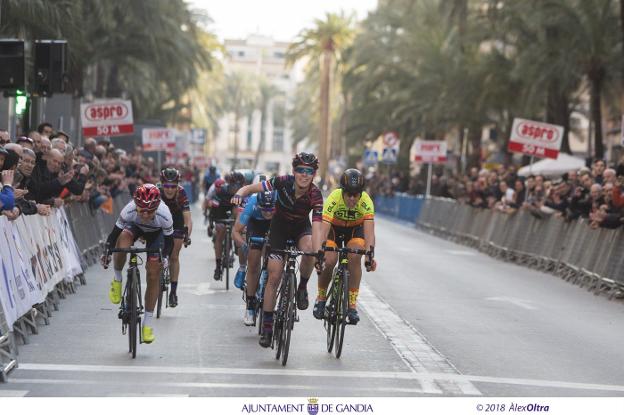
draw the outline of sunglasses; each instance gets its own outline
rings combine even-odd
[[[273,213],[275,211],[275,207],[271,207],[267,208],[263,207],[260,210],[264,213]]]
[[[359,198],[361,194],[360,192],[356,193],[344,192],[345,196],[349,198]]]
[[[301,174],[314,175],[315,171],[315,169],[311,167],[296,167],[295,170],[295,172]]]
[[[165,189],[176,189],[178,186],[178,184],[164,184],[161,186]]]
[[[156,210],[157,209],[153,209],[141,208],[137,206],[136,209],[137,209],[137,213],[141,214],[145,213],[150,214],[155,212]]]

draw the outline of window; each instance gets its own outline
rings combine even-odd
[[[283,152],[284,142],[284,129],[281,127],[276,127],[274,128],[273,137],[273,151],[279,152]]]

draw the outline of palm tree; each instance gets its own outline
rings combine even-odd
[[[258,164],[260,155],[264,148],[266,140],[266,129],[267,115],[269,107],[272,103],[274,98],[280,94],[280,90],[267,79],[265,77],[258,79],[258,87],[259,91],[258,98],[258,104],[261,113],[260,126],[261,124],[260,138],[254,158],[253,169],[256,169]]]
[[[331,108],[330,95],[330,90],[332,74],[336,61],[341,59],[341,53],[352,41],[355,35],[353,24],[353,16],[345,16],[344,14],[326,13],[325,20],[315,19],[315,28],[305,29],[299,34],[298,38],[289,48],[287,52],[287,62],[293,64],[300,59],[307,58],[313,64],[320,62],[321,71],[320,90],[320,118],[319,127],[320,135],[319,145],[320,177],[323,182],[326,178],[329,154],[328,150],[330,138],[330,112]]]
[[[223,104],[223,114],[233,114],[234,122],[233,155],[232,169],[236,169],[238,162],[238,145],[239,123],[243,114],[248,114],[252,112],[258,99],[258,91],[257,84],[248,73],[240,70],[235,70],[229,73],[226,73],[222,92]]]

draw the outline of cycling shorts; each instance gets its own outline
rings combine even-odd
[[[146,232],[142,230],[142,229],[135,225],[129,225],[122,231],[129,233],[133,236],[133,241],[136,242],[142,236],[145,240],[146,249],[164,249],[164,238],[163,233],[161,230],[154,232]],[[159,253],[149,253],[148,256],[148,260],[159,260]]]
[[[296,222],[290,222],[276,215],[271,219],[269,242],[271,249],[286,249],[286,240],[292,240],[297,244],[302,237],[312,234],[312,227],[309,218]]]
[[[331,226],[326,245],[329,247],[338,247],[338,242],[341,241],[343,246],[350,244],[351,246],[356,245],[361,249],[365,249],[365,245],[363,225],[359,225],[354,227],[345,227]]]
[[[267,220],[257,220],[253,219],[250,219],[248,224],[246,233],[248,238],[255,237],[264,238],[269,231],[271,221]],[[250,249],[262,249],[263,244],[254,242],[250,242],[249,245]]]

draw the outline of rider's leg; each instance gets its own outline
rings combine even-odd
[[[308,299],[307,284],[313,269],[314,269],[315,258],[310,256],[302,256],[300,263],[300,278],[296,296],[298,310],[304,310],[308,308]],[[299,238],[298,245],[299,249],[305,252],[309,252],[312,251],[312,242],[310,234],[306,234]]]
[[[126,261],[127,253],[118,252],[113,254],[114,261],[115,281],[122,281],[122,271]],[[134,242],[135,238],[132,232],[128,229],[124,229],[118,238],[116,244],[116,248],[128,248],[132,246]]]
[[[349,254],[348,257],[349,262],[348,267],[350,279],[349,277],[348,309],[349,307],[348,319],[351,324],[357,324],[359,318],[356,306],[362,274],[362,268],[361,264],[362,256],[354,254]],[[365,243],[364,239],[360,238],[353,238],[348,242],[347,247],[355,249],[364,249]]]
[[[172,292],[175,292],[179,276],[180,265],[179,256],[184,239],[174,238],[174,242],[173,249],[171,255],[169,259],[169,266],[171,281],[172,288]]]
[[[254,297],[258,286],[259,277],[262,254],[262,250],[255,247],[250,247],[247,260],[246,287],[247,287],[246,292],[247,297]]]
[[[325,258],[324,269],[320,274],[318,280],[318,289],[317,300],[326,300],[327,296],[327,291],[331,278],[333,270],[336,265],[338,257],[336,252],[325,252]]]

